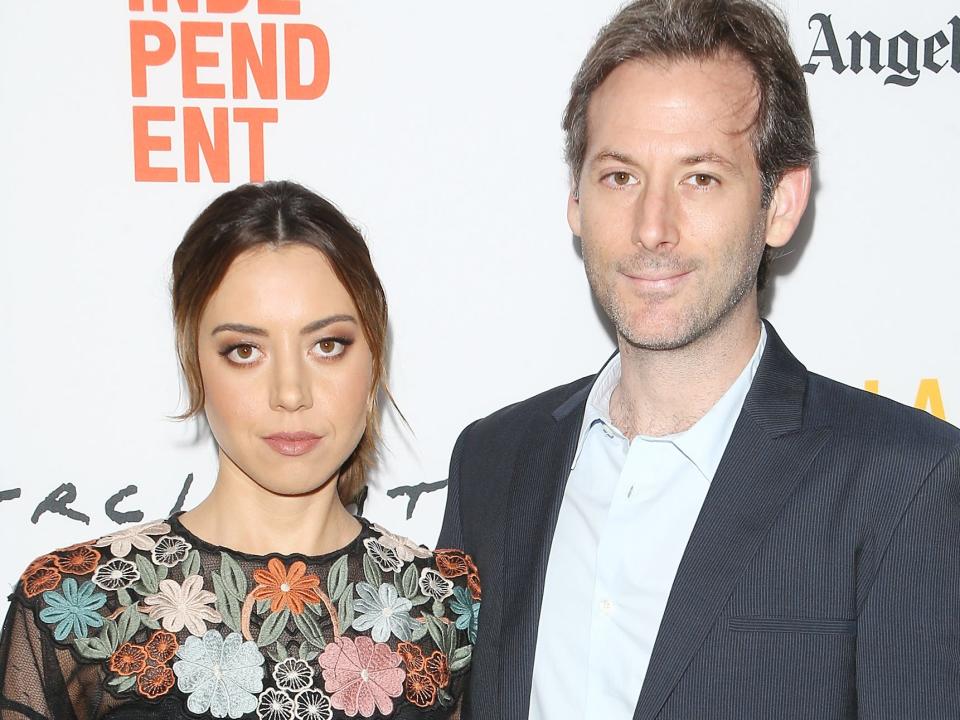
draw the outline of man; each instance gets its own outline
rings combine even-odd
[[[453,453],[441,546],[463,547],[475,557],[483,583],[483,603],[465,719],[604,719],[924,719],[960,717],[960,431],[929,416],[807,372],[757,311],[767,252],[787,245],[807,206],[815,148],[805,82],[781,21],[759,0],[640,0],[622,10],[598,36],[574,81],[564,121],[572,183],[567,218],[579,239],[592,291],[616,328],[619,352],[594,376],[554,389],[476,421],[461,434]]]

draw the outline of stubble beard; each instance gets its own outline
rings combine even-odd
[[[765,245],[765,219],[761,216],[752,228],[747,255],[739,256],[719,269],[720,273],[736,273],[737,281],[724,292],[724,287],[716,287],[714,293],[698,296],[695,306],[683,308],[676,324],[658,334],[649,334],[633,320],[628,304],[616,292],[613,273],[604,270],[585,247],[583,254],[586,272],[593,294],[622,339],[638,350],[667,351],[685,347],[712,333],[726,321],[756,284],[756,273]],[[687,272],[697,267],[682,267],[677,260],[645,253],[617,263],[616,272],[644,270],[661,271],[665,269]]]

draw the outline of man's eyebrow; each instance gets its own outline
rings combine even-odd
[[[681,161],[683,165],[695,165],[705,163],[715,164],[720,165],[737,174],[742,176],[742,171],[733,162],[714,152],[705,152],[685,157]]]
[[[315,321],[302,328],[300,332],[301,335],[307,335],[322,329],[336,322],[351,322],[357,325],[357,321],[352,315],[344,314],[336,314]],[[225,323],[215,327],[210,335],[215,335],[221,332],[231,331],[244,334],[260,336],[266,337],[269,333],[264,329],[253,326],[240,323]]]
[[[594,163],[606,160],[610,160],[629,165],[637,165],[636,161],[630,156],[621,152],[613,150],[602,150],[594,156],[592,160]]]

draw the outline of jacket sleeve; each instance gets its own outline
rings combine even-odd
[[[437,548],[464,548],[461,509],[461,490],[462,486],[461,467],[466,439],[475,422],[462,431],[455,444],[451,457],[449,469],[446,502],[443,521],[440,534],[437,543]]]
[[[960,703],[960,447],[954,447],[925,479],[903,515],[887,545],[874,580],[859,611],[856,667],[857,683],[857,716],[874,720],[943,720],[956,717]]]

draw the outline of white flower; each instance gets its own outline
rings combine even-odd
[[[258,709],[257,697],[252,693],[259,693],[263,688],[264,658],[253,641],[244,641],[240,633],[232,632],[224,639],[218,631],[211,629],[201,637],[189,636],[178,650],[176,655],[181,659],[174,663],[173,670],[178,679],[177,686],[180,691],[188,695],[187,708],[198,716],[209,712],[214,718],[239,718]]]
[[[392,583],[382,583],[378,589],[368,583],[361,581],[356,584],[356,589],[359,599],[353,603],[357,614],[352,624],[353,629],[364,632],[372,628],[371,637],[378,643],[386,643],[392,634],[402,641],[409,641],[418,623],[408,614],[413,605],[409,599],[400,597],[398,591]]]
[[[272,688],[268,688],[260,694],[256,712],[258,717],[262,720],[293,720],[298,717],[295,710],[294,701],[286,692]]]
[[[152,558],[155,564],[172,567],[185,560],[192,546],[184,539],[178,536],[163,536],[157,541],[151,552]]]
[[[445,578],[438,571],[428,568],[424,568],[421,573],[419,582],[419,586],[423,594],[433,598],[434,600],[441,601],[453,594],[454,583]]]
[[[314,672],[305,661],[295,658],[289,658],[277,664],[273,671],[273,676],[278,688],[295,693],[310,687],[313,682]]]
[[[366,538],[363,543],[367,549],[367,553],[384,572],[398,571],[402,568],[403,563],[398,557],[396,552],[392,549],[387,547],[374,538]]]
[[[296,717],[300,720],[332,720],[333,713],[329,698],[321,691],[317,689],[310,689],[300,692],[295,698],[295,709]]]
[[[428,549],[419,545],[407,538],[393,533],[374,523],[372,525],[373,529],[381,534],[379,541],[382,545],[395,551],[399,559],[404,562],[411,562],[415,557],[425,559],[432,556],[432,552]]]
[[[173,580],[167,579],[160,581],[158,593],[145,597],[143,602],[150,607],[149,614],[151,618],[162,620],[163,629],[172,632],[177,632],[185,626],[192,635],[201,636],[206,632],[205,620],[216,624],[223,620],[220,611],[206,606],[217,601],[214,593],[202,589],[203,579],[200,575],[192,575],[183,582],[182,586]]]
[[[130,551],[132,546],[145,551],[151,551],[157,542],[149,535],[164,535],[172,530],[166,522],[153,522],[121,530],[104,536],[94,544],[98,547],[103,547],[109,545],[111,553],[116,557],[125,557]]]
[[[92,578],[94,584],[106,590],[117,591],[128,587],[141,578],[138,569],[134,563],[126,560],[115,558],[97,568]]]

